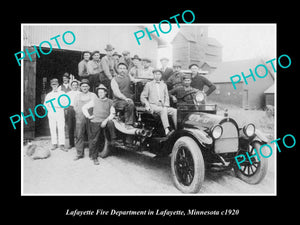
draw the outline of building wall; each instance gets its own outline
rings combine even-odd
[[[173,62],[178,62],[182,65],[182,69],[187,69],[189,64],[189,52],[188,50],[189,46],[188,46],[189,44],[183,36],[183,35],[179,33],[174,39],[172,43],[173,49],[172,48],[173,56]]]
[[[243,85],[242,83],[238,83],[236,86],[237,88],[236,90],[233,88],[231,83],[214,83],[216,86],[216,90],[208,96],[208,101],[211,101],[226,104],[234,105],[239,107],[243,107]]]
[[[155,67],[156,65],[158,43],[155,39],[150,40],[145,37],[139,46],[134,36],[134,32],[143,29],[136,25],[117,25],[109,24],[105,25],[101,24],[97,25],[85,25],[23,25],[24,37],[24,45],[27,46],[38,45],[43,41],[50,41],[50,42],[54,48],[59,48],[54,40],[49,39],[55,36],[60,35],[57,39],[60,44],[62,49],[77,50],[82,51],[87,50],[91,51],[98,50],[102,53],[105,53],[106,44],[112,44],[117,52],[120,54],[123,50],[128,50],[131,52],[131,56],[137,54],[141,57],[146,57],[151,58]],[[64,32],[71,31],[75,34],[76,40],[72,45],[66,45],[61,39]],[[46,43],[42,47],[48,47]]]
[[[269,74],[264,78],[259,78],[255,75],[254,75],[255,79],[255,82],[252,77],[249,77],[247,80],[248,84],[247,86],[244,82],[244,89],[248,90],[249,96],[248,100],[248,104],[250,109],[262,109],[265,105],[264,91],[274,83],[274,81],[270,74]],[[245,76],[247,76],[251,72],[247,73],[245,71]],[[255,74],[254,71],[252,72]]]

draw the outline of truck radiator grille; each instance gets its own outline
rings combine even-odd
[[[221,138],[215,141],[215,153],[219,154],[220,153],[237,152],[238,150],[239,141],[238,140],[238,131],[236,127],[233,123],[229,121],[224,121],[226,122],[221,122],[220,125],[222,125],[223,129],[223,133],[221,137]]]

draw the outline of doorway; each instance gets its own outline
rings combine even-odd
[[[62,83],[62,77],[64,73],[68,73],[74,75],[77,80],[78,78],[78,63],[81,61],[82,53],[81,51],[68,50],[60,49],[52,49],[52,52],[48,55],[40,54],[40,58],[36,57],[36,88],[35,105],[43,104],[46,94],[51,91],[50,82],[51,79],[56,78],[58,79],[60,84]],[[35,126],[35,137],[44,136],[50,135],[50,132],[47,117],[41,118],[36,117]],[[36,112],[40,115],[44,115],[45,113],[44,109],[40,106]],[[42,48],[43,52],[47,52],[51,49],[47,48]]]

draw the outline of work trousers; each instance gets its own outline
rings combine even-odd
[[[65,145],[65,126],[64,109],[62,108],[55,108],[55,110],[56,112],[49,111],[48,114],[48,118],[50,131],[51,137],[51,142],[53,145],[59,143],[59,145]],[[58,143],[57,141],[58,138]]]
[[[114,103],[114,107],[118,110],[124,110],[125,124],[128,125],[133,125],[133,124],[135,120],[134,109],[135,111],[135,106],[133,102],[133,101],[128,102],[124,100],[119,99],[115,99],[113,105]]]
[[[113,96],[111,88],[111,80],[108,78],[107,77],[104,73],[105,72],[101,72],[99,76],[100,82],[102,84],[107,88],[107,95],[108,95],[107,97],[111,99],[112,99]]]
[[[73,106],[69,106],[69,107],[65,109],[66,113],[65,117],[67,126],[68,127],[69,143],[70,147],[74,147],[75,145],[74,138],[75,140],[75,131],[76,123],[75,112]]]
[[[76,118],[76,124],[75,139],[76,137],[75,145],[77,153],[77,156],[83,157],[84,155],[84,144],[85,138],[87,135],[89,141],[90,139],[90,120],[83,116],[81,117]]]
[[[90,128],[89,147],[89,154],[92,159],[97,159],[100,149],[104,148],[105,140],[104,131],[107,138],[109,134],[111,140],[115,140],[116,138],[114,124],[112,121],[108,121],[106,127],[102,128],[101,127],[101,122],[90,122]]]
[[[168,115],[171,115],[173,122],[175,126],[175,129],[177,129],[177,110],[174,108],[170,107],[166,107],[158,106],[154,104],[150,104],[150,108],[154,111],[152,112],[159,114],[163,125],[164,129],[168,128],[170,126],[169,124]]]
[[[96,86],[97,87],[98,87],[100,83],[100,73],[96,73],[98,74],[90,74],[89,77],[90,87],[90,91],[95,93]]]

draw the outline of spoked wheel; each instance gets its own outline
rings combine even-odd
[[[171,166],[173,181],[176,187],[181,191],[185,193],[197,193],[200,189],[202,185],[204,178],[205,170],[203,157],[200,149],[196,142],[192,138],[188,137],[180,137],[175,143],[172,150]]]
[[[175,172],[178,178],[179,182],[186,186],[188,186],[192,183],[195,172],[194,167],[193,158],[190,152],[185,146],[181,146],[179,150],[178,151],[175,161]]]
[[[257,158],[258,157],[252,157],[251,159],[251,163],[246,153],[246,151],[241,151],[240,154],[244,154],[245,158],[244,162],[240,164],[240,169],[237,165],[235,161],[234,163],[234,167],[235,175],[239,178],[247,183],[252,184],[258,184],[265,176],[267,172],[268,166],[268,160],[265,158],[261,157]],[[247,150],[249,157],[250,157],[255,154],[254,148],[255,150],[256,148],[256,152],[259,152],[259,150],[262,144],[259,142],[254,142],[249,145]]]

